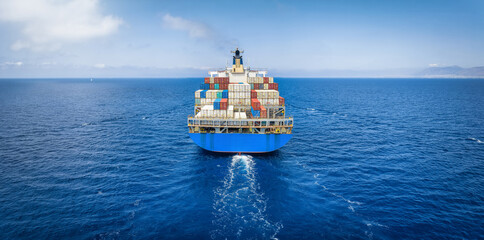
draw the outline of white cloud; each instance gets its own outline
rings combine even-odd
[[[429,67],[437,67],[440,65],[438,64],[432,63],[434,64],[429,64]]]
[[[190,37],[195,38],[208,39],[213,37],[213,30],[205,24],[185,19],[184,18],[171,16],[170,14],[166,14],[163,18],[163,25],[164,27],[176,30],[183,31],[188,33]]]
[[[122,19],[109,15],[106,16],[101,14],[97,0],[2,0],[0,3],[0,21],[15,23],[19,24],[23,38],[18,40],[11,45],[12,50],[30,49],[37,50],[52,50],[59,49],[63,43],[77,42],[109,35],[115,32],[123,22]]]
[[[15,62],[5,62],[1,65],[8,66],[22,66],[23,64],[23,62],[19,61]]]
[[[102,69],[106,67],[106,65],[102,63],[98,64],[93,65],[95,66],[93,67],[98,68]]]

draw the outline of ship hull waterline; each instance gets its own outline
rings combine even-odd
[[[189,133],[190,138],[199,146],[206,150],[216,152],[239,153],[263,153],[275,151],[285,145],[291,138],[293,134],[254,134],[232,133]]]

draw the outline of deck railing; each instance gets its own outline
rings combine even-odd
[[[292,117],[280,118],[274,118],[268,119],[262,118],[260,119],[256,118],[252,119],[214,118],[196,118],[192,116],[189,116],[187,121],[188,127],[218,127],[241,128],[262,128],[285,127],[293,127],[294,122]]]

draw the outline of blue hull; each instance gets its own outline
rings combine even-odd
[[[274,151],[285,145],[291,138],[293,134],[251,134],[229,133],[220,133],[216,134],[212,133],[189,133],[190,138],[199,146],[209,151],[222,152],[233,152],[256,153],[261,153]]]

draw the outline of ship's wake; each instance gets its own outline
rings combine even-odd
[[[267,203],[263,193],[261,192],[255,176],[254,169],[255,163],[251,156],[244,155],[240,156],[237,155],[232,158],[227,174],[224,179],[223,185],[214,190],[215,198],[213,206],[213,211],[214,219],[212,223],[215,229],[211,231],[211,239],[274,239],[277,233],[282,227],[282,223],[274,223],[268,220],[265,212]]]
[[[320,178],[320,174],[315,170],[307,165],[307,164],[296,161],[296,163],[304,169],[312,173],[315,180],[314,184],[322,188],[323,191],[334,197],[343,201],[347,204],[347,207],[352,213],[361,218],[362,222],[368,229],[364,232],[369,239],[373,239],[373,228],[377,227],[384,228],[388,228],[388,227],[368,218],[365,216],[357,212],[356,208],[364,204],[357,201],[351,200],[327,188],[323,183],[324,179]]]

